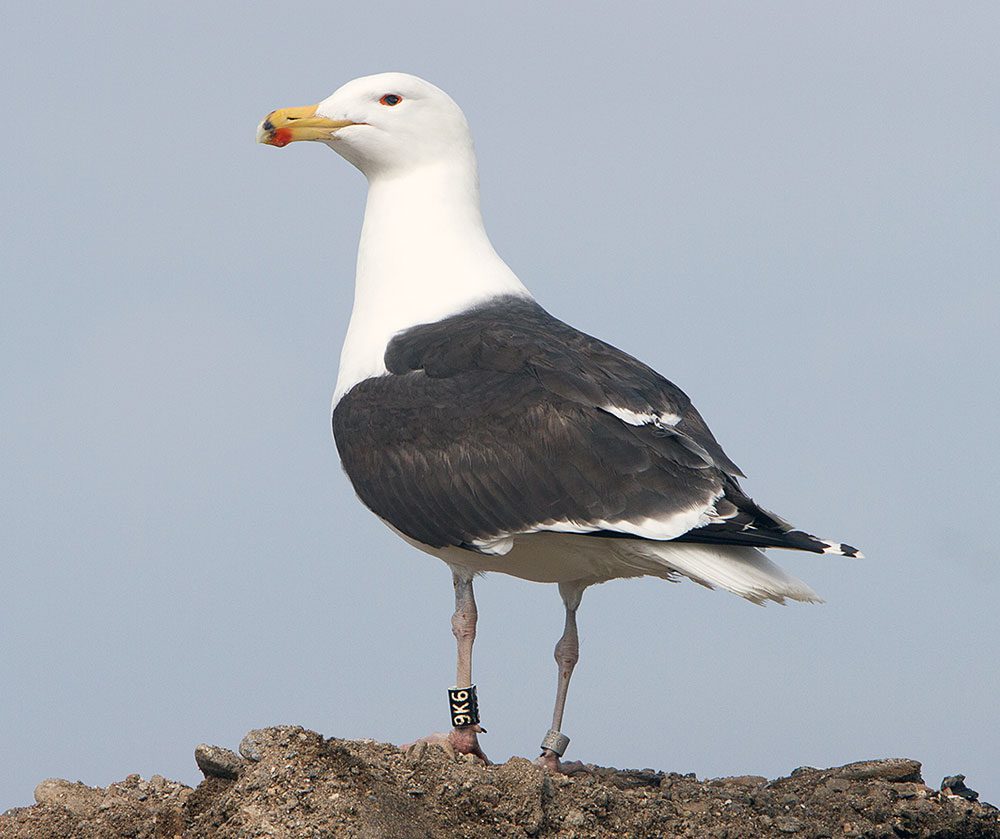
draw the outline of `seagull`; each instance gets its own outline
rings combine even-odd
[[[355,296],[332,405],[332,431],[344,470],[361,501],[408,544],[444,561],[451,570],[456,599],[452,627],[457,644],[456,683],[448,690],[451,731],[422,739],[486,760],[471,664],[478,617],[472,581],[485,572],[500,572],[531,581],[557,584],[565,611],[565,628],[555,648],[557,687],[552,723],[542,742],[538,763],[557,772],[570,739],[561,731],[569,682],[580,655],[576,614],[587,587],[614,579],[648,576],[724,589],[755,603],[820,600],[813,590],[766,558],[761,549],[778,548],[855,557],[861,552],[847,544],[818,539],[757,505],[740,486],[744,475],[724,451],[686,394],[655,370],[615,347],[562,322],[542,308],[493,247],[483,225],[473,139],[463,111],[443,90],[411,74],[384,73],[351,80],[317,105],[276,109],[258,126],[257,141],[280,148],[298,140],[327,144],[366,176],[368,193],[357,258]]]

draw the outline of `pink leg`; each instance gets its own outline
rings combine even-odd
[[[453,582],[455,593],[455,611],[452,617],[452,629],[457,646],[456,687],[472,687],[472,654],[478,616],[478,612],[474,596],[471,572],[457,572],[453,570]],[[485,729],[477,724],[453,727],[448,738],[457,752],[464,754],[472,753],[489,763],[478,742],[477,733],[485,733]]]
[[[472,687],[472,651],[475,638],[478,613],[474,597],[471,572],[453,570],[453,581],[455,593],[455,611],[452,617],[452,629],[457,645],[456,687]],[[479,744],[477,734],[486,732],[479,724],[452,727],[450,733],[436,733],[420,739],[402,748],[408,748],[420,743],[441,744],[446,750],[464,754],[473,754],[489,763]]]
[[[472,685],[472,651],[475,638],[478,613],[474,597],[471,575],[465,576],[453,571],[453,582],[455,593],[455,611],[451,619],[452,629],[457,645],[456,687],[468,687]]]
[[[555,648],[554,655],[558,668],[557,692],[551,729],[543,742],[541,754],[537,761],[541,765],[553,771],[565,771],[568,767],[561,765],[559,759],[568,742],[561,731],[568,688],[573,671],[579,659],[579,639],[576,621],[576,612],[579,606],[585,586],[577,584],[560,584],[560,594],[564,602],[566,613],[564,631]]]

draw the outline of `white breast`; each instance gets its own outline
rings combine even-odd
[[[474,161],[460,159],[424,167],[403,176],[376,178],[370,182],[365,217],[359,246],[354,306],[342,353],[334,404],[356,383],[385,373],[384,356],[388,343],[396,333],[417,324],[432,323],[500,295],[530,295],[522,283],[496,253],[484,230]]]

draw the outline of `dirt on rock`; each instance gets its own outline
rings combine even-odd
[[[949,777],[942,791],[924,785],[918,762],[906,758],[866,761],[828,769],[802,768],[774,781],[752,775],[699,781],[694,775],[594,767],[571,775],[553,775],[521,757],[487,767],[469,757],[452,758],[435,746],[408,753],[386,743],[329,739],[299,727],[285,726],[251,731],[240,745],[240,754],[215,746],[198,746],[195,757],[206,778],[195,790],[157,775],[146,781],[135,774],[103,790],[57,779],[39,783],[34,807],[12,809],[0,816],[2,839],[238,839],[265,837],[284,839],[451,837],[710,837],[726,839],[741,837],[936,837],[940,839],[1000,839],[1000,810],[977,801],[960,776]]]

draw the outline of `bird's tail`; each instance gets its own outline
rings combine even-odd
[[[743,546],[699,544],[644,540],[632,543],[647,561],[652,560],[663,569],[665,578],[675,577],[679,574],[710,588],[722,588],[760,605],[769,600],[782,603],[787,599],[817,603],[823,601],[806,583],[788,574],[757,549]]]

